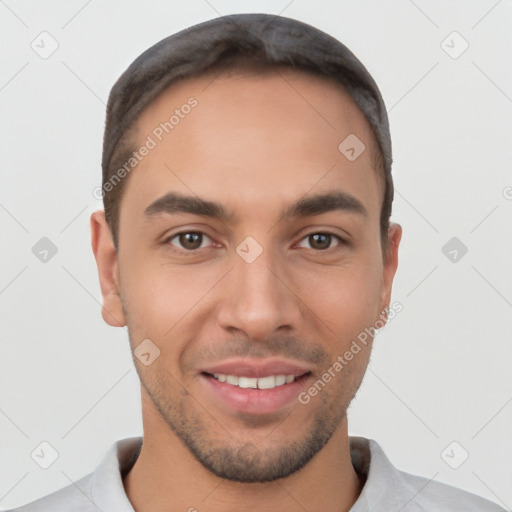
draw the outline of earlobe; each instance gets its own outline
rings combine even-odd
[[[387,306],[385,307],[384,307],[380,313],[379,318],[375,323],[375,328],[381,329],[387,324],[389,312],[389,307]]]
[[[402,233],[402,227],[396,223],[391,223],[388,230],[388,243],[386,257],[384,262],[383,275],[383,284],[381,298],[381,302],[382,310],[388,307],[391,299],[391,294],[394,277],[398,266],[398,251]]]
[[[99,210],[92,213],[90,220],[91,234],[91,244],[98,270],[101,291],[103,299],[102,316],[105,322],[110,325],[116,327],[122,327],[126,325],[126,321],[121,300],[117,273],[118,269],[118,260],[111,236],[109,227],[103,210]]]

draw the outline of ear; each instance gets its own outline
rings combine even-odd
[[[402,229],[400,225],[396,223],[391,223],[388,232],[388,241],[387,250],[384,261],[383,274],[383,281],[381,293],[381,312],[390,305],[392,286],[398,263],[398,250],[402,234]],[[381,319],[385,321],[387,320],[387,315],[381,315]]]
[[[109,227],[103,210],[99,210],[92,213],[90,220],[91,234],[91,243],[98,270],[101,292],[103,297],[102,316],[105,322],[110,325],[116,327],[122,327],[126,325],[126,321],[119,292],[118,262]]]

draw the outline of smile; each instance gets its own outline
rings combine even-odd
[[[255,377],[240,376],[225,374],[220,374],[214,373],[212,377],[216,379],[220,382],[225,383],[242,388],[263,389],[272,389],[276,387],[291,383],[295,380],[295,375],[286,375],[282,374],[278,375],[271,375],[264,377],[257,378]]]

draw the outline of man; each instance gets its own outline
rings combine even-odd
[[[303,23],[277,16],[256,14],[228,16],[203,23],[161,41],[138,57],[114,85],[108,103],[102,167],[105,211],[94,212],[91,218],[92,242],[103,298],[103,318],[110,326],[128,326],[130,342],[141,384],[144,437],[121,440],[114,444],[94,473],[65,488],[19,509],[24,512],[41,511],[301,511],[400,511],[497,511],[503,509],[477,496],[394,468],[376,441],[348,436],[347,409],[363,380],[375,333],[400,306],[391,302],[392,283],[397,266],[401,227],[389,221],[393,196],[390,135],[385,107],[375,82],[351,52],[337,40]]]

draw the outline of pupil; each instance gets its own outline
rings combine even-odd
[[[201,243],[201,234],[199,233],[185,233],[180,235],[180,242],[182,246],[188,249],[194,249],[200,247]]]
[[[312,244],[310,239],[310,241],[311,245],[315,248],[321,249],[325,249],[329,247],[331,239],[331,235],[321,234],[315,234],[310,237],[313,241],[313,243]]]

